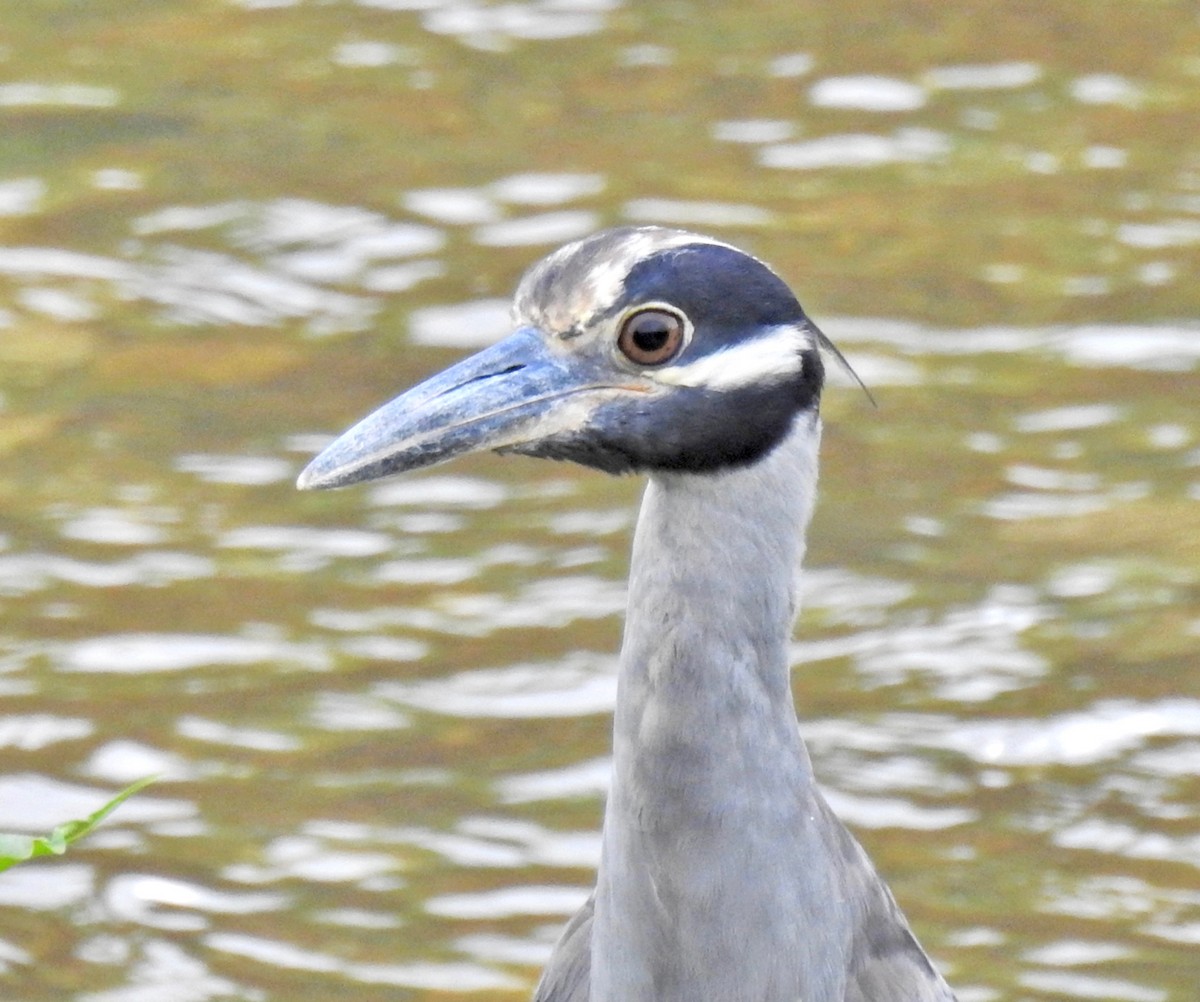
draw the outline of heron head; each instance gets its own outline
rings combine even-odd
[[[761,261],[720,241],[683,231],[653,226],[610,229],[562,247],[531,267],[513,297],[514,330],[508,337],[408,390],[361,421],[319,454],[300,475],[300,488],[340,487],[430,465],[468,452],[490,450],[569,460],[609,472],[660,471],[708,473],[757,461],[785,437],[798,415],[816,413],[825,376],[819,348],[828,345],[785,283]]]

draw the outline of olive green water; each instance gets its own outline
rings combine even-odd
[[[1065,999],[1194,1002],[1200,992],[1200,23],[1186,3],[700,3],[207,0],[1,1],[0,32],[0,830],[44,831],[147,772],[164,776],[67,858],[0,874],[0,998],[8,1002],[204,1002],[525,997],[561,924],[590,886],[604,785],[627,547],[639,484],[529,460],[484,457],[365,490],[301,497],[290,485],[307,456],[365,410],[504,329],[504,299],[527,264],[560,242],[622,220],[691,226],[746,246],[774,264],[876,392],[878,411],[842,384],[827,393],[823,478],[796,646],[795,691],[820,777],[887,877],[923,940],[967,1002]]]

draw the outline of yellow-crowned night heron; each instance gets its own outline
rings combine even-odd
[[[536,1002],[948,1002],[954,995],[920,948],[887,888],[817,789],[790,695],[788,646],[796,608],[796,579],[816,490],[824,339],[782,280],[760,261],[720,241],[677,230],[642,227],[609,230],[559,249],[529,270],[514,296],[515,333],[401,395],[347,432],[317,457],[299,478],[300,488],[339,487],[429,465],[478,449],[570,460],[609,472],[644,472],[650,477],[635,533],[614,729],[613,778],[604,820],[601,857],[595,893],[568,925],[536,990]]]

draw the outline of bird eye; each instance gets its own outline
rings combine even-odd
[[[653,366],[663,364],[675,356],[683,345],[685,329],[682,316],[663,309],[653,308],[636,312],[625,319],[621,327],[617,342],[618,348],[630,361],[642,366]]]

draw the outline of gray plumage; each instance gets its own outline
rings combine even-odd
[[[788,647],[796,609],[796,581],[816,492],[822,337],[785,285],[762,262],[707,237],[650,227],[609,231],[563,248],[533,268],[517,289],[515,335],[398,398],[339,439],[302,474],[301,486],[338,486],[421,466],[481,447],[572,460],[608,471],[643,471],[650,476],[635,533],[614,727],[612,784],[606,807],[596,890],[563,933],[535,993],[535,1002],[952,1002],[953,994],[931,964],[862,849],[831,812],[816,786],[790,694]]]

